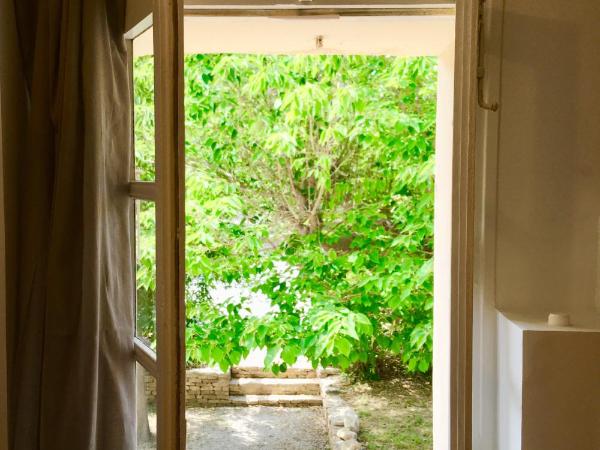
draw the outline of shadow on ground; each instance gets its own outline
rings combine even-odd
[[[286,407],[248,407],[189,408],[186,413],[187,425],[187,450],[324,450],[328,448],[326,428],[322,408],[318,407],[290,408]],[[150,427],[153,434],[156,430],[156,419],[153,415],[150,419]],[[152,448],[150,447],[138,446],[139,450]]]

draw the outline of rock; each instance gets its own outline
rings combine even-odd
[[[329,395],[325,398],[324,402],[324,406],[328,408],[345,406],[345,403],[343,399],[336,395]]]
[[[337,437],[338,437],[344,441],[347,441],[356,440],[357,436],[356,432],[350,430],[346,428],[343,428],[337,431]]]
[[[341,372],[339,369],[331,368],[321,368],[317,370],[317,376],[320,378],[324,378],[332,376],[338,376],[338,379]]]
[[[330,416],[329,421],[332,426],[344,426],[345,422],[345,416],[341,414],[335,414]]]
[[[328,386],[324,388],[325,394],[331,395],[332,394],[338,394],[340,393],[340,389],[336,386]]]
[[[340,441],[336,443],[333,450],[361,450],[362,448],[361,444],[355,440],[351,440],[347,441]]]
[[[344,427],[348,429],[357,433],[358,433],[359,429],[359,420],[358,416],[355,412],[351,410],[346,410],[343,417]]]

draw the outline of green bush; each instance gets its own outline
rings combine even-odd
[[[265,367],[277,372],[294,363],[303,354],[316,364],[329,365],[374,375],[378,356],[399,355],[409,371],[429,371],[432,357],[432,309],[433,203],[436,72],[436,59],[368,56],[307,56],[195,55],[186,57],[186,186],[187,356],[189,365],[218,364],[223,368],[237,363],[254,348],[267,348]],[[135,60],[136,143],[137,159],[142,179],[153,179],[152,150],[152,59],[145,57]],[[210,296],[210,288],[217,283],[239,283],[269,298],[273,311],[262,317],[254,316],[245,297],[218,304]],[[140,282],[146,290],[154,285],[146,279],[152,271],[144,270]],[[148,267],[146,251],[141,248],[140,267]]]

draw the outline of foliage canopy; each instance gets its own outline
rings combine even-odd
[[[432,308],[433,202],[436,71],[435,59],[367,56],[275,56],[218,54],[186,56],[186,185],[187,357],[189,365],[218,364],[223,368],[236,364],[254,348],[267,348],[265,367],[277,372],[286,369],[302,354],[317,364],[374,373],[379,355],[399,354],[410,371],[429,371],[432,353]],[[135,61],[136,157],[139,179],[153,180],[153,62],[146,56]],[[143,246],[138,259],[139,314],[149,340],[153,339],[153,313],[147,306],[154,290],[152,245]],[[216,285],[237,285],[268,298],[272,307],[266,315],[252,315],[250,295],[216,302],[211,293]],[[140,234],[148,236],[154,231],[148,217],[154,210],[140,208]]]

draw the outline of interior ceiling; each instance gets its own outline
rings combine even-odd
[[[314,18],[222,17],[188,16],[185,20],[185,50],[186,54],[209,53],[303,54],[350,54],[412,56],[439,55],[454,45],[454,16],[414,16],[348,17],[329,16]],[[135,56],[152,54],[152,31],[148,30],[134,41],[134,52]],[[322,41],[319,48],[318,40]]]

